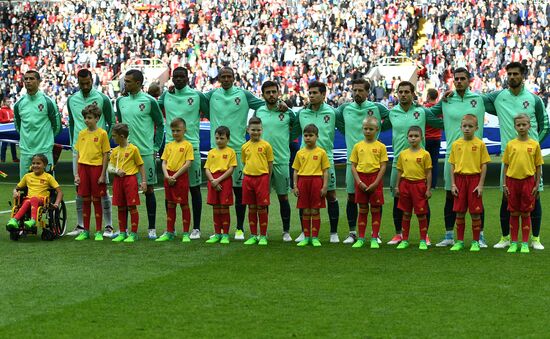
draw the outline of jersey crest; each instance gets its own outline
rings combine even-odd
[[[418,113],[417,111],[413,113],[414,118],[418,120],[419,116],[420,116],[419,111]]]
[[[284,114],[282,113],[280,113],[278,117],[279,117],[280,121],[283,121],[284,119]]]
[[[416,158],[416,162],[419,163],[423,162],[422,161],[422,158]]]
[[[194,102],[193,98],[188,98],[187,102],[189,103],[187,104],[191,106]]]
[[[367,113],[369,116],[373,116],[374,113],[373,110],[369,109]]]
[[[475,108],[477,105],[477,101],[475,100],[471,100],[471,102],[470,103],[473,108]]]
[[[239,98],[235,98],[235,100],[234,100],[236,105],[240,105],[241,99]]]
[[[471,148],[472,152],[476,152],[477,150],[477,146],[472,146],[472,150]]]
[[[263,148],[262,147],[258,147],[258,151],[260,154],[263,150]]]
[[[145,103],[144,105],[143,103],[139,105],[139,107],[140,111],[144,111],[145,107]]]
[[[98,137],[94,137],[94,141],[93,139],[94,142],[98,142]]]
[[[42,112],[44,108],[44,105],[43,104],[39,104],[38,107],[39,111]]]
[[[330,116],[329,115],[325,115],[324,118],[324,122],[327,123],[330,121]]]
[[[529,106],[529,103],[527,100],[523,102],[523,106],[526,110]]]
[[[97,104],[98,106],[97,101],[94,100],[92,103],[92,105],[97,106]]]
[[[313,158],[313,160],[318,160],[318,156],[314,155]]]

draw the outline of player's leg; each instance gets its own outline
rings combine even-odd
[[[288,199],[288,193],[290,189],[290,177],[289,170],[287,165],[273,165],[273,172],[271,180],[271,184],[274,188],[278,198],[280,209],[280,215],[282,223],[283,229],[283,242],[293,241],[289,233],[290,231],[290,226],[291,212],[290,205]]]
[[[339,206],[336,194],[336,180],[334,164],[331,164],[329,171],[328,191],[326,196],[328,216],[329,216],[330,228],[330,243],[338,243],[339,241],[338,233],[339,211]]]
[[[357,240],[353,246],[351,247],[356,248],[360,248],[364,246],[365,242],[366,230],[368,219],[369,205],[365,203],[359,203],[358,216],[357,224],[358,230],[358,236]]]
[[[114,229],[112,225],[112,200],[108,188],[106,188],[105,195],[101,196],[102,215],[105,225],[103,236],[111,238],[114,233]],[[106,183],[108,187],[109,182],[109,178],[106,174]]]
[[[453,245],[451,248],[451,251],[459,251],[463,249],[464,247],[465,222],[465,212],[456,212],[456,218],[455,218],[457,233],[457,240]]]
[[[142,156],[144,163],[144,167],[146,178],[147,185],[147,189],[145,193],[145,200],[147,213],[148,225],[148,238],[153,240],[157,238],[156,233],[156,211],[157,207],[155,194],[154,191],[154,185],[157,183],[156,162],[154,155],[146,155]],[[141,179],[138,173],[138,179],[141,180]]]
[[[531,231],[531,213],[529,212],[522,212],[521,215],[521,230],[522,238],[521,253],[529,253],[529,243],[528,245],[529,238]]]
[[[408,243],[410,227],[411,219],[411,212],[406,211],[408,212],[403,211],[402,218],[402,240],[397,247],[397,249],[404,249],[409,247],[409,241]]]
[[[318,238],[321,223],[320,220],[320,214],[319,209],[311,209],[310,211],[311,223],[311,242],[314,247],[318,247],[322,245],[321,244]]]
[[[304,239],[299,242],[298,242],[297,246],[301,246],[299,247],[305,246],[311,242],[311,209],[307,208],[303,208],[302,211],[302,227],[304,235]]]
[[[82,204],[83,204],[81,196],[78,193],[78,186],[76,186],[76,194],[75,198],[76,216],[77,222],[75,227],[73,231],[67,233],[68,236],[77,236],[84,230],[83,223],[83,213],[82,208],[83,208]],[[72,156],[72,163],[73,175],[79,174],[78,173],[77,153],[73,151]]]
[[[348,237],[342,242],[345,244],[350,244],[355,242],[357,236],[356,233],[356,227],[358,220],[358,207],[355,201],[355,181],[353,175],[351,171],[351,164],[346,164],[346,189],[348,196],[346,206],[346,214],[348,222],[350,232]]]
[[[222,223],[222,228],[223,232],[222,237],[220,241],[221,244],[229,244],[229,238],[230,222],[230,218],[229,205],[222,205],[220,209],[221,214],[220,219]]]
[[[419,249],[423,250],[427,250],[428,249],[426,241],[427,234],[428,228],[428,219],[426,214],[417,214],[417,218],[419,223],[420,237]]]
[[[244,240],[244,230],[243,226],[246,213],[246,206],[242,202],[242,195],[243,165],[241,159],[241,154],[237,152],[237,166],[234,171],[232,175],[233,189],[235,200],[235,208],[237,223],[235,234],[235,240]]]
[[[399,200],[397,197],[394,197],[394,201],[392,213],[395,230],[395,234],[391,240],[386,244],[392,245],[397,244],[402,241],[402,226],[403,212],[398,208]],[[390,190],[393,197],[393,189],[395,186],[397,178],[397,169],[392,165],[390,176]]]
[[[499,242],[492,247],[496,248],[504,248],[510,246],[510,224],[511,216],[508,210],[508,200],[504,194],[502,194],[501,204],[500,209],[500,222],[502,235]]]
[[[122,205],[118,205],[117,211],[117,212],[119,227],[120,233],[111,241],[116,242],[121,242],[126,239],[127,235],[127,207]],[[113,188],[114,198],[114,204],[118,204],[117,199],[118,199],[117,195],[117,191]]]
[[[189,182],[191,197],[192,212],[193,224],[193,228],[190,235],[190,239],[199,239],[201,235],[200,229],[202,208],[202,196],[200,187],[202,183],[201,156],[198,148],[194,153],[194,160],[191,165],[188,171],[189,175]]]
[[[450,246],[454,245],[454,227],[456,216],[456,214],[453,210],[454,201],[454,197],[451,192],[451,167],[448,161],[448,156],[446,156],[444,166],[444,185],[446,193],[445,198],[444,213],[445,235],[443,240],[436,244],[437,247],[441,247]]]
[[[139,220],[139,213],[136,205],[132,205],[128,206],[128,211],[130,216],[131,230],[127,237],[124,241],[126,243],[131,243],[135,242],[138,238],[137,234],[138,230]]]
[[[540,240],[540,234],[542,215],[542,210],[540,198],[540,195],[537,195],[535,202],[534,208],[530,215],[532,224],[532,233],[533,237],[532,240],[531,245],[534,249],[541,250],[545,249]]]

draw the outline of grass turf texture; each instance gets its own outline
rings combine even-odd
[[[297,248],[295,243],[282,243],[278,206],[274,195],[270,218],[268,247],[246,246],[234,240],[228,245],[210,245],[203,243],[212,231],[211,208],[205,205],[202,218],[203,239],[186,244],[180,242],[156,243],[146,239],[146,216],[144,204],[140,208],[140,240],[134,244],[89,241],[77,242],[70,236],[50,243],[31,236],[18,242],[11,242],[6,231],[0,232],[0,310],[0,337],[131,337],[175,337],[184,335],[188,337],[344,337],[521,336],[542,337],[548,335],[545,325],[549,322],[550,287],[543,282],[550,280],[550,251],[531,251],[530,255],[512,254],[491,248],[500,235],[499,218],[500,193],[495,189],[486,189],[484,197],[486,212],[486,237],[491,247],[478,253],[451,253],[448,248],[430,248],[426,253],[418,250],[418,226],[415,218],[411,230],[411,248],[401,251],[385,244],[393,234],[390,198],[386,190],[387,204],[383,211],[382,232],[384,243],[379,250],[352,249],[350,245],[328,243],[328,215],[322,210],[321,248]],[[442,190],[436,190],[431,200],[432,218],[430,233],[433,244],[444,234],[442,214],[444,194]],[[346,193],[339,189],[341,241],[347,234],[345,211]],[[163,191],[157,191],[158,232],[164,231],[165,222]],[[6,210],[12,185],[0,184],[0,210]],[[293,208],[292,223],[293,238],[299,233],[298,212]],[[75,225],[74,204],[68,203],[69,229]],[[63,186],[67,201],[74,200],[74,188]],[[468,217],[466,237],[467,249],[472,236]],[[3,226],[10,214],[0,214]],[[544,219],[542,235],[548,230],[548,222]],[[176,228],[181,236],[180,211]],[[236,219],[232,214],[232,234]],[[541,199],[548,202],[545,191]]]

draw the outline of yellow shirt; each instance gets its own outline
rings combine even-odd
[[[319,147],[312,150],[310,150],[304,147],[297,152],[296,156],[292,165],[293,169],[297,170],[297,174],[300,176],[322,176],[324,170],[330,168],[330,163],[327,155],[325,150]]]
[[[166,161],[166,168],[171,171],[177,171],[182,168],[186,161],[190,160],[193,161],[194,159],[194,153],[192,145],[186,140],[182,140],[181,142],[172,141],[166,145],[162,155],[161,159]]]
[[[241,147],[242,161],[244,165],[243,171],[244,175],[257,176],[269,173],[269,162],[273,162],[274,159],[273,150],[270,144],[264,140],[260,140],[257,142],[253,142],[249,140]]]
[[[507,144],[502,161],[504,164],[508,165],[506,176],[516,179],[523,179],[535,175],[536,171],[536,167],[541,166],[544,162],[541,155],[541,151],[539,143],[532,139],[525,141],[521,141],[517,139],[513,139]]]
[[[48,188],[58,188],[59,184],[53,176],[45,172],[38,176],[33,173],[29,173],[25,174],[21,180],[16,186],[20,188],[28,187],[28,197],[49,197]]]
[[[128,144],[127,147],[122,148],[121,146],[114,148],[111,154],[110,158],[110,162],[116,169],[120,169],[126,173],[126,175],[133,175],[139,173],[139,166],[143,165],[143,161],[139,151],[137,147],[132,144]]]
[[[84,129],[78,134],[78,138],[74,146],[78,153],[78,163],[97,166],[101,166],[103,162],[103,155],[111,150],[108,136],[106,131],[102,128],[98,128],[94,131],[89,131],[88,129]]]
[[[426,170],[432,168],[432,164],[430,155],[427,151],[423,149],[413,152],[409,148],[400,153],[397,164],[397,169],[401,171],[402,173],[401,177],[410,180],[414,181],[426,179]]]
[[[350,158],[350,162],[357,164],[356,168],[358,172],[367,174],[372,173],[379,171],[382,162],[387,162],[388,160],[387,152],[386,148],[384,144],[377,140],[373,142],[369,143],[363,140],[355,144],[352,150]]]
[[[453,143],[449,159],[449,163],[454,164],[454,172],[458,174],[464,174],[468,175],[481,173],[481,165],[490,162],[490,158],[486,146],[482,140],[476,137],[472,138],[474,139],[468,141],[463,138],[460,138]]]
[[[225,172],[231,167],[237,167],[237,161],[236,154],[233,149],[229,147],[226,147],[223,149],[214,148],[209,151],[205,165],[204,169],[209,169],[211,173],[221,172]]]

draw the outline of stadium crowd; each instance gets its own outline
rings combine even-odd
[[[378,59],[385,56],[406,55],[416,60],[419,67],[419,91],[423,92],[429,82],[438,89],[447,90],[452,80],[451,69],[462,66],[468,67],[474,75],[472,90],[489,91],[502,88],[505,72],[503,66],[511,61],[524,61],[530,67],[526,85],[531,90],[548,96],[550,56],[550,3],[528,1],[524,6],[516,1],[437,1],[421,1],[414,5],[409,1],[308,0],[236,1],[225,0],[193,1],[151,1],[145,6],[126,0],[104,1],[80,1],[0,2],[0,51],[1,75],[0,92],[4,97],[19,98],[24,91],[21,74],[30,69],[37,69],[45,78],[42,84],[45,93],[56,99],[60,110],[65,107],[67,97],[77,89],[76,71],[83,67],[95,69],[95,85],[113,99],[119,92],[118,82],[110,82],[126,65],[135,63],[140,58],[160,58],[172,68],[186,64],[192,74],[191,85],[202,92],[215,87],[219,66],[226,64],[237,70],[237,85],[258,94],[262,82],[268,79],[278,80],[290,106],[300,106],[306,96],[306,83],[315,78],[329,85],[328,103],[336,105],[350,99],[349,82],[356,76],[366,74]],[[389,105],[394,99],[391,93],[401,79],[381,79],[373,87],[372,99]],[[421,16],[427,20],[422,30],[428,38],[427,44],[415,53],[412,47],[417,38]]]

